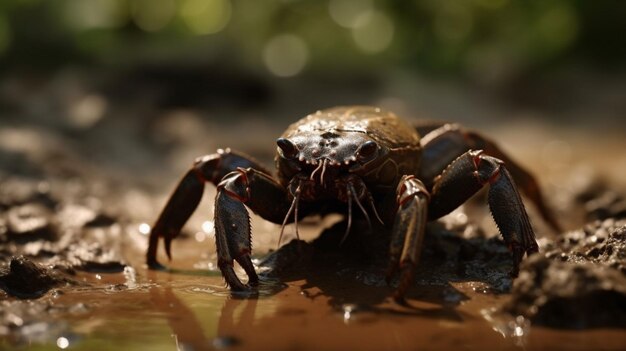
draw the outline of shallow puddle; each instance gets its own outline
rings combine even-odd
[[[198,254],[176,259],[171,272],[158,272],[145,270],[139,253],[130,262],[135,269],[127,268],[124,273],[108,274],[79,273],[79,279],[91,283],[95,287],[54,290],[41,298],[60,311],[47,317],[51,324],[42,328],[40,335],[32,331],[21,340],[2,340],[3,348],[20,347],[36,350],[70,349],[79,350],[112,349],[185,350],[223,349],[242,350],[285,350],[289,349],[342,350],[357,348],[367,350],[459,349],[522,349],[535,350],[567,348],[573,350],[621,350],[626,343],[626,334],[621,330],[602,329],[581,331],[556,330],[535,326],[523,318],[502,317],[491,313],[493,307],[499,305],[506,296],[484,293],[484,282],[463,282],[444,285],[418,285],[407,306],[401,306],[385,298],[390,291],[388,287],[367,285],[333,275],[322,281],[293,280],[285,283],[269,278],[263,279],[258,296],[233,295],[225,288],[218,272],[192,267],[205,259]],[[191,252],[197,245],[194,239],[177,241],[176,253]]]

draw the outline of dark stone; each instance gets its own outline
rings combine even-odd
[[[69,280],[61,276],[55,271],[41,267],[24,256],[19,256],[11,259],[8,272],[0,275],[0,287],[10,295],[20,298],[37,298],[43,295],[52,288],[70,282]]]

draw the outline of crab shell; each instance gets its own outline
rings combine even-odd
[[[302,172],[311,173],[322,161],[335,170],[334,175],[354,174],[360,177],[372,190],[394,186],[403,174],[417,174],[421,155],[420,136],[414,128],[391,112],[368,106],[350,106],[322,110],[307,116],[291,125],[287,129],[277,141],[277,153],[275,160],[280,182],[286,186],[295,175]]]

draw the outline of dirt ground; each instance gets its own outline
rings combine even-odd
[[[541,252],[525,260],[518,279],[510,278],[511,258],[490,217],[483,193],[443,219],[429,225],[424,251],[405,307],[388,299],[391,289],[385,282],[387,234],[383,228],[358,228],[343,246],[338,243],[346,224],[340,216],[307,219],[301,226],[302,241],[297,242],[293,227],[288,225],[282,247],[277,250],[280,227],[253,217],[255,264],[263,279],[257,295],[229,293],[216,266],[213,220],[214,189],[207,189],[201,205],[173,246],[173,259],[165,272],[148,271],[144,264],[148,231],[176,182],[193,158],[222,146],[233,146],[271,164],[274,141],[288,122],[280,119],[268,123],[262,114],[239,112],[240,118],[230,121],[191,110],[148,111],[115,105],[102,112],[102,96],[67,97],[74,103],[60,107],[52,86],[33,91],[27,99],[29,107],[53,115],[41,120],[17,107],[0,124],[0,344],[3,349],[82,349],[139,348],[193,350],[214,349],[399,349],[497,348],[502,349],[623,349],[626,337],[626,186],[621,176],[626,170],[623,134],[574,126],[558,129],[554,123],[530,118],[483,125],[485,131],[538,176],[550,204],[566,231],[552,233],[529,205]],[[141,118],[130,118],[139,110]],[[160,262],[168,262],[161,251]]]

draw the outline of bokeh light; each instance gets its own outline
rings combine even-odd
[[[230,20],[232,10],[230,0],[184,0],[181,4],[179,12],[186,25],[194,34],[203,35],[211,34],[219,32],[227,25]]]
[[[364,18],[372,14],[374,9],[372,0],[331,0],[329,3],[329,13],[332,19],[338,24],[347,28],[353,28],[362,23]]]
[[[149,32],[155,32],[161,30],[170,23],[176,11],[176,4],[174,0],[160,0],[158,3],[151,0],[133,0],[131,4],[132,16],[136,25],[143,30]]]
[[[202,229],[204,233],[211,235],[213,235],[215,231],[214,224],[214,222],[209,220],[202,222]]]
[[[150,233],[151,229],[150,225],[146,223],[142,223],[138,226],[138,230],[141,234],[146,235],[147,235]]]
[[[41,30],[50,34],[44,42],[59,53],[57,64],[67,62],[60,57],[68,52],[84,62],[111,62],[132,65],[147,60],[206,62],[221,56],[233,58],[234,66],[242,64],[254,70],[266,68],[277,77],[297,76],[306,66],[315,69],[331,66],[371,68],[370,64],[387,60],[391,66],[416,68],[425,71],[466,72],[472,79],[497,83],[542,67],[573,53],[578,57],[589,56],[619,62],[621,57],[617,34],[623,25],[609,21],[602,21],[603,14],[593,5],[562,0],[545,1],[531,0],[526,4],[507,0],[476,0],[464,1],[442,0],[417,0],[403,3],[367,0],[332,0],[317,2],[292,1],[256,2],[235,2],[231,0],[94,0],[62,0],[55,7],[39,0],[22,1],[0,9],[0,51],[14,51],[19,55],[43,44],[41,38],[21,24],[24,18],[34,18]],[[281,33],[293,35],[298,39],[280,39]],[[30,6],[32,14],[19,14]],[[589,39],[595,36],[605,38],[601,41]],[[198,41],[196,36],[211,36]]]
[[[365,13],[357,18],[355,27],[352,30],[353,39],[359,48],[366,53],[377,53],[383,51],[389,47],[393,39],[394,33],[394,25],[391,19],[385,14],[379,11],[375,11],[371,13]]]
[[[69,340],[65,337],[59,337],[56,342],[57,346],[61,349],[65,349],[69,347]]]
[[[203,242],[206,238],[207,237],[206,233],[202,232],[196,232],[194,235],[195,240],[198,242]]]
[[[100,95],[92,94],[81,98],[73,104],[68,112],[67,118],[68,118],[73,126],[80,128],[87,128],[92,126],[100,120],[104,115],[107,109],[108,104],[106,99]]]
[[[114,28],[122,26],[128,21],[128,6],[126,0],[93,0],[89,1],[75,0],[68,0],[64,3],[63,14],[66,22],[71,26],[79,30],[103,28]]]
[[[289,77],[297,75],[304,69],[309,57],[309,51],[307,45],[304,40],[297,36],[292,34],[280,34],[270,39],[264,48],[263,55],[264,62],[269,71],[275,75],[281,77]]]

